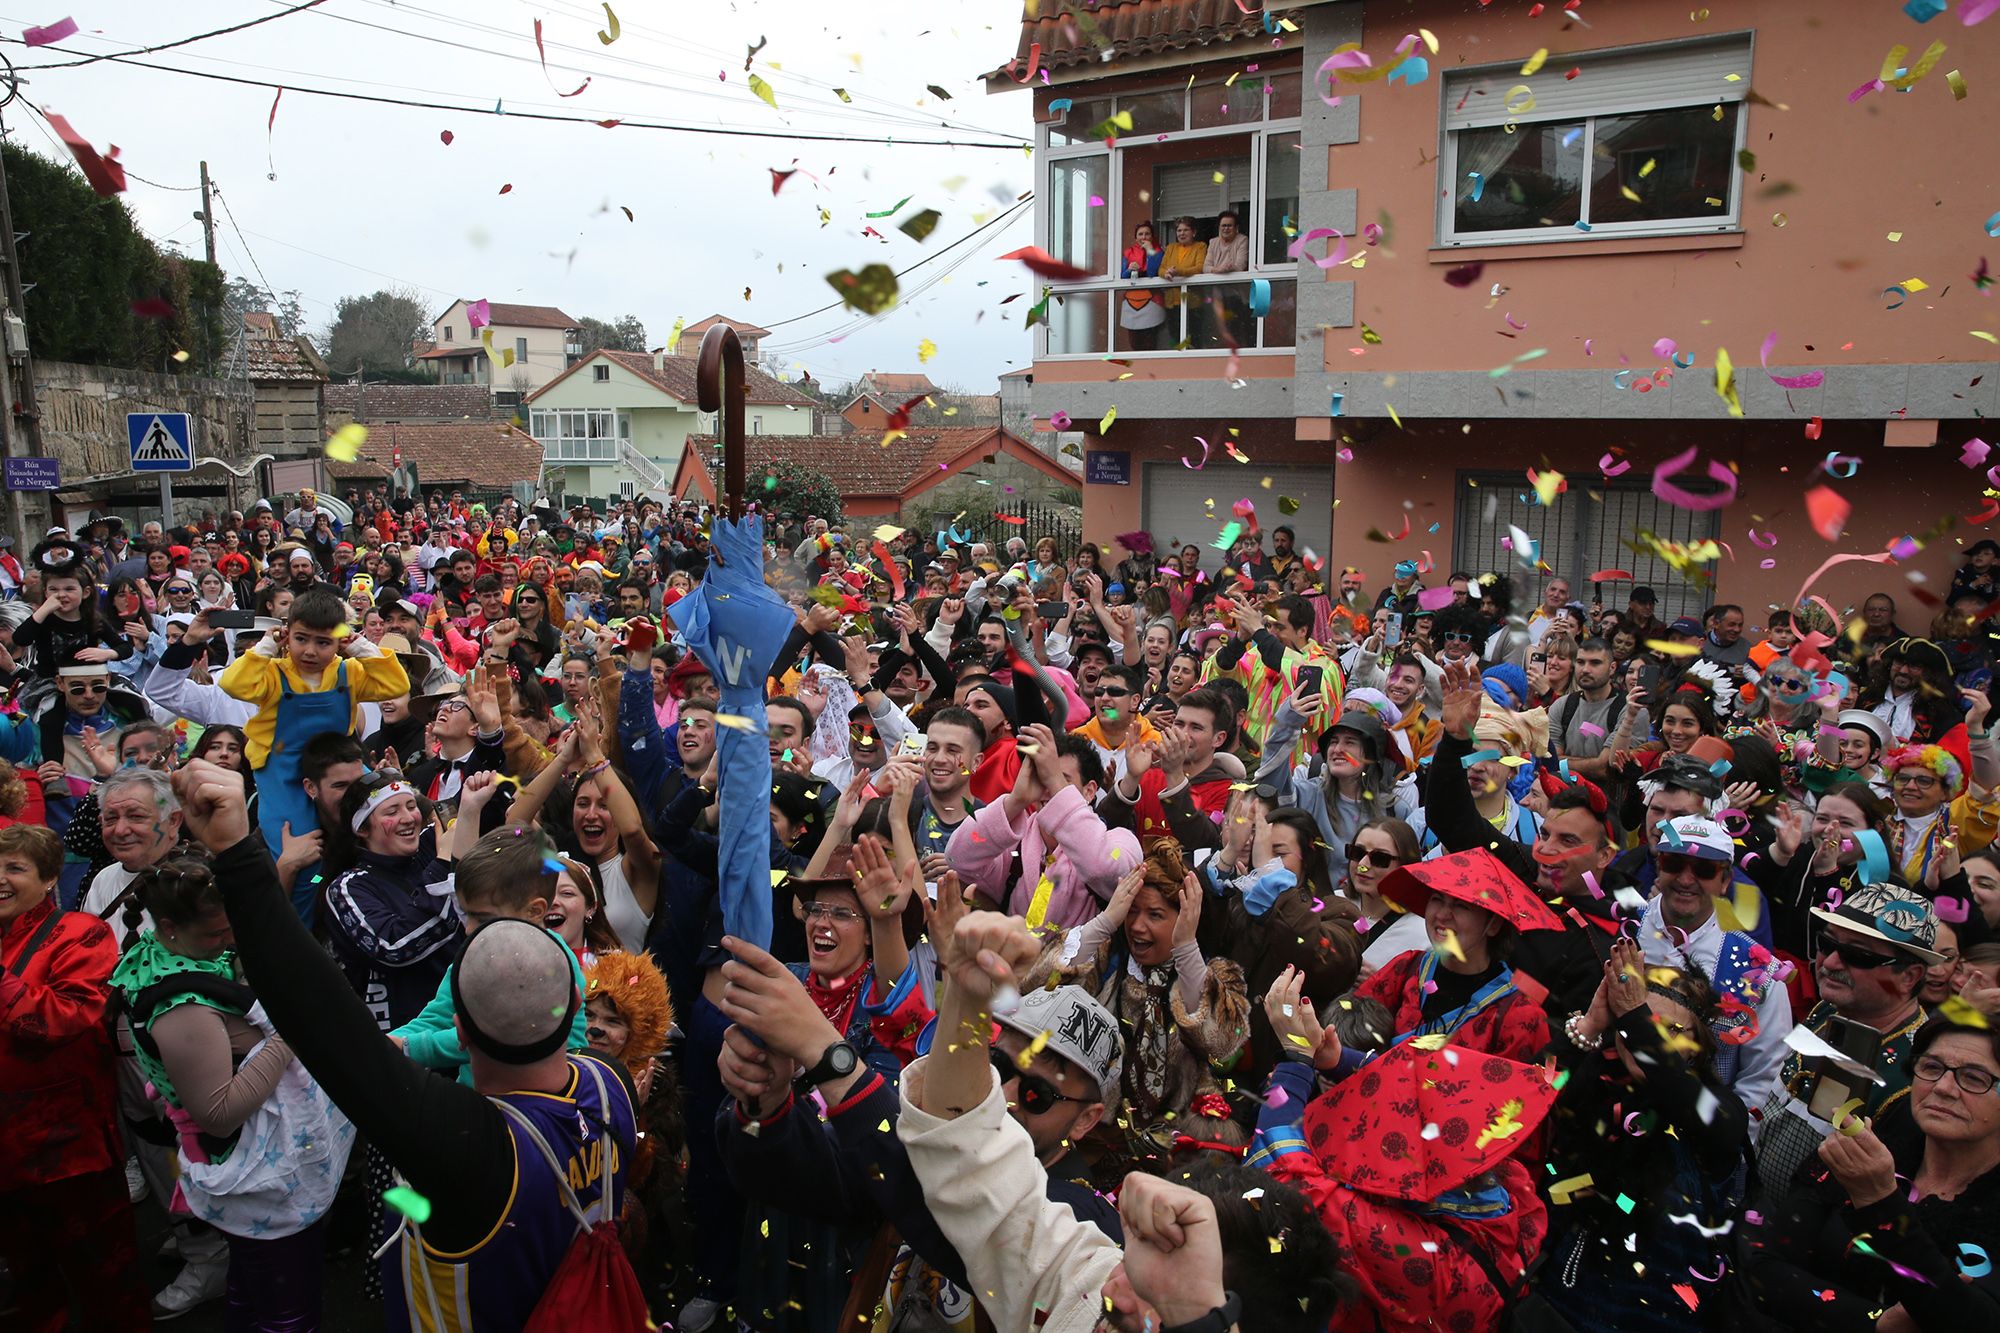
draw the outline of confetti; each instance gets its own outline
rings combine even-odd
[[[924,209],[898,224],[898,230],[915,240],[922,242],[934,231],[941,219],[941,212],[936,209]]]
[[[369,435],[368,428],[360,423],[350,423],[341,427],[325,441],[324,452],[328,458],[344,463],[355,463],[358,459],[361,446],[365,443]]]
[[[828,274],[826,279],[840,296],[843,304],[865,314],[874,315],[883,313],[896,305],[900,290],[896,274],[888,265],[878,263],[865,266],[857,273],[844,269]]]
[[[1056,281],[1078,281],[1092,276],[1088,271],[1057,259],[1039,247],[1027,246],[997,257],[1000,260],[1018,260],[1031,271],[1040,276]]]
[[[79,30],[77,23],[72,17],[67,17],[47,26],[25,28],[22,35],[23,45],[32,48],[55,44],[77,34]]]
[[[425,1196],[405,1186],[395,1186],[383,1192],[383,1201],[390,1207],[420,1226],[428,1221],[432,1212],[432,1205]]]
[[[1810,523],[1816,533],[1826,540],[1835,542],[1841,535],[1851,511],[1850,503],[1829,487],[1820,484],[1807,491],[1804,498]]]
[[[588,88],[592,80],[587,76],[582,84],[572,91],[564,92],[556,88],[549,74],[544,42],[543,21],[537,17],[533,22],[533,33],[545,78],[552,90],[556,91],[559,97],[567,98],[579,95]]]
[[[118,148],[113,144],[104,155],[99,155],[89,142],[62,116],[43,110],[42,115],[64,144],[72,152],[92,189],[99,195],[105,197],[124,192],[127,186],[124,168],[118,160]]]
[[[768,82],[754,73],[748,76],[748,85],[751,91],[773,109],[777,109],[777,103],[774,90]]]
[[[1724,508],[1734,500],[1738,486],[1737,474],[1724,463],[1710,460],[1706,475],[1720,487],[1716,494],[1703,495],[1694,493],[1673,483],[1671,479],[1689,469],[1698,453],[1698,447],[1691,446],[1686,450],[1662,462],[1654,472],[1651,489],[1654,495],[1669,504],[1694,512],[1712,511]],[[1723,364],[1727,362],[1726,353],[1721,353]],[[1741,415],[1740,404],[1735,415]]]
[[[620,24],[617,16],[607,2],[601,5],[604,10],[607,22],[607,29],[601,30],[597,33],[598,38],[602,44],[607,46],[617,41],[621,34]]]

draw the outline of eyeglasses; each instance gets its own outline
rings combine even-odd
[[[1915,1079],[1927,1083],[1938,1083],[1947,1073],[1954,1077],[1960,1090],[1968,1095],[1977,1096],[1993,1092],[2000,1083],[2000,1076],[1981,1066],[1966,1065],[1954,1066],[1929,1053],[1918,1057],[1913,1066],[1912,1072]]]
[[[842,925],[857,923],[862,920],[862,915],[853,909],[816,902],[805,905],[804,914],[807,920],[827,920]]]
[[[108,682],[90,681],[74,681],[64,685],[64,692],[71,695],[92,694],[108,694]]]
[[[438,705],[437,712],[439,716],[454,710],[461,709],[471,713],[471,705],[463,699],[455,698],[443,701]]]
[[[1913,961],[1891,954],[1882,954],[1851,946],[1829,936],[1823,936],[1815,942],[1816,957],[1823,958],[1835,952],[1847,967],[1857,970],[1875,970],[1889,965]]]
[[[1940,780],[1934,775],[1927,772],[1906,770],[1893,775],[1891,779],[1892,785],[1907,785],[1925,789],[1939,785]]]
[[[1446,631],[1441,637],[1445,643],[1471,643],[1474,637],[1470,632],[1454,631]]]
[[[1043,1078],[1025,1072],[1013,1057],[997,1046],[989,1051],[990,1059],[1002,1088],[1010,1080],[1018,1080],[1018,1095],[1015,1100],[1021,1109],[1028,1114],[1040,1114],[1050,1109],[1058,1102],[1065,1101],[1082,1103],[1084,1099],[1071,1097],[1059,1092],[1055,1086]]]
[[[1358,863],[1363,861],[1377,869],[1388,869],[1394,867],[1400,859],[1394,853],[1377,849],[1368,849],[1357,843],[1348,843],[1345,849],[1346,860],[1351,864]]]
[[[1689,874],[1703,883],[1715,882],[1727,876],[1732,868],[1732,863],[1708,858],[1697,857],[1679,853],[1659,852],[1655,857],[1657,869],[1661,875],[1674,876]]]

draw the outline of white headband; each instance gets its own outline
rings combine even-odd
[[[358,809],[351,822],[351,830],[358,835],[363,826],[377,809],[399,795],[409,794],[414,796],[414,789],[408,784],[397,780],[373,792]]]

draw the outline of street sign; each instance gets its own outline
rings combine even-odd
[[[1092,450],[1085,454],[1085,482],[1090,485],[1129,485],[1131,481],[1131,450]]]
[[[60,470],[58,460],[46,457],[11,458],[4,459],[4,487],[11,491],[53,491],[60,486]]]
[[[162,413],[143,412],[127,414],[128,438],[131,456],[131,467],[134,472],[191,472],[194,464],[190,414],[181,413]]]

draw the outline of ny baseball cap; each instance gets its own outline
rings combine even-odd
[[[1065,985],[1052,989],[1038,989],[1023,996],[1018,1010],[996,1019],[1000,1024],[1030,1039],[1047,1038],[1044,1048],[1075,1064],[1096,1081],[1107,1104],[1116,1101],[1119,1095],[1119,1077],[1122,1066],[1122,1043],[1116,1018],[1081,986]]]
[[[1735,855],[1735,841],[1721,824],[1699,815],[1690,815],[1673,818],[1660,827],[1656,851],[1677,852],[1703,859],[1733,862]]]

